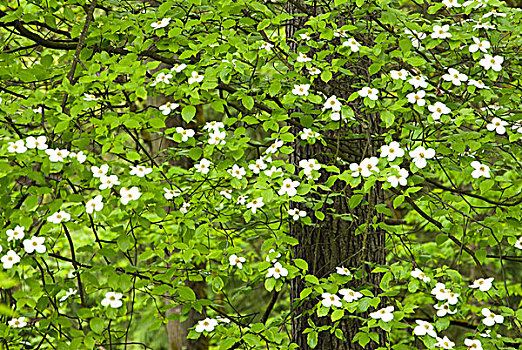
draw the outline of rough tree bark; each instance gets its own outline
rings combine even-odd
[[[354,289],[361,285],[372,286],[376,293],[381,278],[380,274],[371,273],[370,264],[385,264],[385,231],[372,227],[372,223],[385,221],[383,215],[376,212],[375,205],[384,202],[382,189],[376,184],[370,194],[364,196],[363,203],[367,200],[368,204],[351,210],[347,204],[354,191],[342,181],[338,180],[332,189],[332,195],[327,198],[332,204],[325,204],[322,210],[326,215],[323,221],[314,220],[316,227],[306,226],[296,223],[291,225],[290,230],[291,235],[300,241],[294,250],[294,257],[304,259],[309,265],[309,273],[321,278],[335,272],[337,266],[344,266],[353,270],[362,270],[363,278],[356,282],[352,281],[348,287]],[[337,165],[342,173],[349,166],[337,162],[337,157],[350,158],[359,163],[363,158],[378,155],[380,144],[372,140],[372,136],[380,134],[379,116],[364,114],[356,104],[350,104],[360,120],[364,120],[361,126],[353,128],[342,127],[334,132],[326,132],[328,136],[336,140],[339,135],[343,151],[333,150],[317,142],[313,145],[301,145],[298,136],[293,146],[295,150],[291,157],[291,162],[298,168],[299,160],[314,158],[323,164]],[[329,317],[318,318],[316,314],[309,315],[303,311],[313,308],[317,303],[316,299],[299,304],[295,302],[306,285],[300,280],[292,280],[291,295],[293,308],[292,327],[292,341],[299,345],[299,349],[311,349],[307,344],[307,334],[303,334],[304,329],[309,328],[308,319],[318,326],[332,323]],[[348,341],[342,341],[328,331],[319,333],[317,350],[344,350],[363,349],[351,340],[362,325],[360,319],[354,318],[342,319],[339,327]],[[315,80],[314,87],[325,92],[327,96],[335,95],[346,100],[354,90],[349,88],[354,81],[341,81],[342,76],[334,77],[333,81],[320,86],[319,79]],[[305,16],[296,18],[287,25],[286,33],[291,51],[297,52],[298,44],[293,40],[295,32],[305,27],[304,23],[311,17]],[[309,7],[302,2],[293,1],[286,6],[290,13],[302,13],[303,8],[313,12],[318,8]],[[368,79],[368,68],[371,62],[358,62],[356,79]],[[364,349],[374,349],[384,345],[386,337],[381,333],[379,342],[370,342]],[[331,174],[322,171],[320,182],[325,182]],[[367,225],[363,232],[355,236],[355,230],[361,225]],[[348,221],[335,214],[351,214],[352,221]],[[358,157],[345,154],[345,150],[362,155]],[[302,130],[294,127],[293,131],[296,136]],[[338,23],[346,22],[343,18],[339,18]],[[298,202],[291,205],[298,208]]]

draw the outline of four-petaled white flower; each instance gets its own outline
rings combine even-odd
[[[299,181],[295,181],[291,179],[288,178],[283,180],[283,183],[280,190],[278,192],[279,195],[282,196],[286,194],[290,197],[295,196],[297,193],[297,188],[300,184],[300,182]]]
[[[431,33],[431,37],[434,39],[444,39],[452,37],[452,35],[453,34],[449,33],[449,24],[448,26],[447,24],[442,26],[436,25],[433,28],[433,33]]]
[[[457,309],[453,310],[453,311],[451,310],[448,301],[440,306],[436,305],[434,305],[434,308],[438,310],[436,314],[439,317],[444,317],[448,314],[455,314],[457,311]]]
[[[155,81],[150,85],[153,86],[154,86],[161,82],[168,85],[169,83],[170,85],[170,79],[172,79],[173,75],[169,73],[166,74],[162,72],[157,75]]]
[[[245,204],[248,197],[247,195],[242,195],[238,196],[237,200],[237,204],[243,205]]]
[[[434,329],[433,325],[432,325],[428,322],[420,320],[416,320],[417,326],[414,328],[413,333],[418,336],[423,336],[427,334],[428,335],[435,338],[437,335]]]
[[[288,209],[288,213],[293,220],[299,220],[300,217],[304,217],[307,215],[306,211],[300,210],[296,208],[291,208],[293,209]]]
[[[332,95],[325,101],[323,109],[325,110],[328,109],[332,109],[332,111],[336,112],[341,111],[341,106],[342,106],[340,101],[338,101],[335,95]]]
[[[90,167],[93,174],[93,177],[97,178],[101,178],[103,176],[108,172],[109,168],[110,167],[106,164],[104,164],[99,167],[95,166]]]
[[[310,34],[308,33],[300,33],[299,35],[302,40],[306,40],[307,41],[311,39]]]
[[[27,151],[27,147],[25,145],[25,141],[23,140],[16,140],[18,141],[8,143],[8,152],[13,153],[17,153],[21,154],[26,152]]]
[[[426,149],[422,146],[418,146],[415,150],[409,152],[409,154],[417,168],[421,169],[426,167],[427,163],[426,159],[430,159],[435,156],[435,152],[436,151],[431,148]]]
[[[135,175],[141,178],[151,173],[152,172],[152,168],[148,168],[144,166],[140,166],[140,165],[138,166],[130,166],[131,172],[130,170],[130,175]]]
[[[263,159],[257,159],[254,164],[249,164],[248,167],[254,174],[259,174],[261,170],[263,170],[267,168],[267,164],[265,163]]]
[[[268,154],[272,154],[276,153],[278,149],[282,146],[283,146],[284,142],[281,140],[276,139],[272,145],[267,148],[266,153]]]
[[[352,275],[349,269],[343,266],[339,267],[336,267],[336,273],[341,275],[350,276]]]
[[[450,291],[451,290],[447,289],[443,283],[436,283],[436,286],[432,289],[431,294],[435,295],[435,298],[440,301],[448,299]]]
[[[501,315],[497,315],[492,312],[487,308],[483,308],[481,312],[484,317],[485,317],[482,322],[487,326],[493,326],[497,323],[498,324],[500,324],[504,322],[504,317]]]
[[[209,332],[213,331],[216,326],[218,325],[218,321],[214,319],[208,318],[206,318],[203,320],[198,321],[198,325],[196,325],[195,331],[199,333],[201,333],[205,331]]]
[[[187,67],[186,64],[182,63],[180,64],[174,64],[172,68],[171,67],[171,71],[175,71],[175,72],[179,73],[185,69]]]
[[[348,35],[346,31],[347,30],[339,29],[334,29],[334,36],[336,37],[340,37],[347,38],[348,36]]]
[[[377,165],[379,160],[377,157],[369,157],[371,158],[366,158],[361,161],[360,167],[362,168],[361,175],[364,177],[368,177],[372,175],[376,172],[379,173],[380,171],[378,167],[377,169]]]
[[[443,75],[442,78],[443,80],[452,82],[455,85],[460,86],[462,81],[467,81],[469,77],[465,74],[461,73],[457,70],[453,68],[448,68],[448,73]]]
[[[480,340],[474,340],[467,338],[464,340],[464,344],[468,347],[468,350],[481,350],[483,349]]]
[[[263,199],[262,197],[259,197],[254,199],[246,205],[247,209],[251,209],[252,213],[254,214],[256,213],[258,208],[260,208],[264,206]]]
[[[363,170],[363,168],[361,164],[357,163],[351,163],[349,166],[349,167],[352,172],[351,176],[354,177],[359,177],[361,174]]]
[[[474,42],[475,43],[469,46],[469,51],[472,53],[476,52],[479,50],[485,53],[487,52],[487,51],[491,46],[489,41],[485,40],[480,40],[479,38],[473,37],[472,39]]]
[[[236,178],[240,180],[241,179],[246,175],[246,172],[244,168],[239,166],[236,164],[234,164],[232,168],[228,170],[229,174]]]
[[[432,280],[427,276],[426,276],[424,272],[418,268],[415,268],[414,270],[410,272],[410,275],[415,278],[423,280],[426,283],[428,283]]]
[[[479,278],[472,283],[474,284],[469,285],[469,287],[474,289],[478,288],[480,290],[484,292],[489,291],[492,287],[492,283],[494,279],[495,278],[489,278],[483,279],[485,278]]]
[[[514,245],[515,248],[520,249],[522,250],[522,236],[520,236],[517,240]]]
[[[317,69],[319,68],[314,67],[310,67],[309,69],[308,67],[308,71],[310,75],[317,75],[321,74],[321,70]]]
[[[26,318],[22,316],[23,317],[16,318],[12,318],[8,323],[9,326],[15,328],[22,328],[26,326],[27,325]]]
[[[311,84],[294,84],[294,87],[292,91],[292,94],[299,96],[308,96],[309,94],[308,89],[309,91],[310,85]]]
[[[48,148],[48,146],[46,143],[47,140],[45,136],[40,136],[36,137],[32,136],[28,136],[26,140],[26,147],[30,149],[34,149],[36,148],[40,150],[44,150]]]
[[[25,227],[18,225],[13,229],[10,229],[6,231],[7,237],[8,235],[7,241],[22,239],[25,235]]]
[[[136,200],[140,198],[142,194],[139,189],[138,187],[134,186],[129,189],[125,187],[120,188],[120,193],[121,197],[120,200],[123,205],[129,204],[127,203],[132,200]]]
[[[62,222],[66,222],[70,220],[70,214],[64,211],[59,211],[55,213],[47,218],[47,222],[48,221],[55,224],[59,224]]]
[[[97,212],[103,209],[104,204],[103,203],[103,198],[101,195],[97,195],[96,197],[90,200],[86,203],[86,211],[88,214],[92,214],[95,210]]]
[[[483,58],[479,61],[479,64],[486,70],[492,69],[497,72],[501,71],[502,69],[502,64],[504,60],[505,59],[501,56],[494,56],[494,57],[488,54],[485,54]]]
[[[509,123],[497,117],[494,117],[491,121],[486,127],[488,131],[493,131],[493,130],[498,134],[502,135],[506,132],[505,125],[506,127]]]
[[[351,289],[340,289],[339,292],[339,294],[343,295],[343,300],[344,300],[350,303],[359,299],[363,297],[363,294],[359,293],[361,292],[354,291]]]
[[[77,159],[77,161],[81,164],[82,164],[86,161],[87,157],[84,153],[85,152],[81,151],[77,153],[73,152],[70,152],[69,154],[69,158]]]
[[[400,69],[402,70],[394,70],[390,71],[391,78],[395,80],[406,80],[408,76],[408,71],[404,69]]]
[[[393,313],[394,309],[394,306],[389,306],[387,307],[386,307],[376,311],[377,312],[370,313],[370,317],[374,319],[380,319],[384,321],[385,322],[390,322],[394,317]]]
[[[405,33],[410,36],[411,42],[413,47],[415,48],[419,48],[421,45],[421,40],[422,40],[427,37],[426,33],[420,32],[414,31],[416,30],[405,29]]]
[[[424,90],[418,90],[420,91],[410,93],[406,96],[408,100],[408,102],[412,104],[416,104],[420,106],[424,106],[426,103],[425,99],[424,98],[426,94]]]
[[[268,269],[268,271],[266,275],[266,278],[268,278],[272,277],[276,279],[278,279],[281,277],[286,277],[288,274],[288,270],[282,266],[279,262],[276,262],[273,267]]]
[[[162,113],[164,115],[169,115],[171,112],[179,107],[179,104],[178,104],[171,102],[167,102],[167,103],[159,107],[159,109]]]
[[[0,260],[2,262],[4,270],[5,269],[9,269],[11,268],[20,261],[20,256],[13,250],[9,250]]]
[[[231,200],[232,198],[232,191],[230,189],[226,189],[221,191],[218,193],[226,198],[226,199]]]
[[[456,305],[458,303],[458,299],[459,295],[458,293],[453,293],[455,292],[450,291],[447,296],[447,303],[451,305]]]
[[[478,178],[482,176],[486,178],[490,178],[491,177],[490,172],[490,167],[477,161],[473,161],[470,165],[474,168],[474,170],[471,174],[473,178]]]
[[[432,112],[432,118],[435,120],[439,120],[441,115],[451,113],[451,109],[447,107],[444,103],[440,102],[436,102],[435,104],[431,105],[428,106],[429,111]]]
[[[237,268],[242,269],[242,263],[243,263],[247,260],[243,257],[238,257],[237,255],[233,254],[229,257],[229,264],[232,266],[237,266]]]
[[[437,341],[434,345],[434,346],[445,349],[453,349],[453,348],[455,345],[455,343],[450,340],[447,336],[444,336],[444,338],[436,337]]]
[[[163,188],[164,192],[165,191],[164,195],[165,199],[169,200],[175,197],[177,197],[181,195],[181,191],[177,189],[173,189]]]
[[[187,214],[190,207],[190,203],[186,202],[184,202],[180,208],[179,211],[183,214]]]
[[[171,19],[169,18],[165,18],[158,20],[155,22],[151,23],[151,27],[156,30],[167,26],[169,25]]]
[[[313,131],[313,130],[308,128],[304,128],[301,134],[300,133],[300,137],[302,140],[306,140],[310,138],[316,138],[320,136],[321,135],[317,132]]]
[[[447,7],[449,8],[456,7],[461,7],[462,5],[456,0],[443,0],[442,3],[443,4]]]
[[[215,121],[209,121],[203,126],[203,130],[206,130],[210,132],[218,132],[225,127],[223,122]]]
[[[323,306],[328,308],[332,306],[334,306],[340,308],[342,307],[342,304],[341,299],[335,294],[331,294],[326,292],[321,294],[323,299],[321,302]]]
[[[268,52],[272,51],[272,49],[274,46],[273,44],[266,42],[262,42],[260,46],[260,49],[263,49],[267,51]]]
[[[401,148],[399,143],[395,141],[392,141],[389,145],[385,145],[381,146],[381,150],[380,148],[381,153],[380,157],[387,157],[388,161],[393,161],[398,157],[403,157],[404,155],[404,150]]]
[[[317,171],[321,169],[321,164],[316,161],[318,160],[312,159],[301,159],[299,163],[299,167],[303,168],[304,174],[308,176],[311,176],[313,170]]]
[[[57,148],[55,149],[46,149],[45,152],[49,157],[49,161],[52,162],[64,162],[66,157],[68,156],[70,152],[68,150],[64,149],[61,150]]]
[[[44,246],[45,237],[41,237],[34,236],[33,235],[31,239],[27,239],[23,241],[24,249],[29,255],[35,251],[41,254],[45,253],[46,249],[45,244]]]
[[[215,131],[209,134],[209,136],[208,143],[212,145],[225,145],[226,143],[225,139],[227,134],[226,135],[226,131],[222,131],[216,130]]]
[[[101,175],[100,178],[101,183],[99,187],[100,190],[103,190],[109,188],[109,189],[113,187],[115,185],[120,185],[120,182],[117,176],[118,175],[111,175],[107,176],[105,175]]]
[[[426,81],[426,77],[425,77],[421,75],[417,75],[410,78],[407,82],[415,88],[417,89],[420,88],[427,88],[428,86],[428,82]]]
[[[272,254],[273,259],[271,261],[270,256],[271,253],[275,253],[277,252],[273,249],[270,249],[267,256],[266,256],[265,260],[268,262],[276,263],[278,258],[282,256],[281,255],[280,253],[274,254]]]
[[[176,129],[175,129],[177,133],[181,134],[182,138],[182,142],[184,142],[189,141],[187,140],[195,135],[195,131],[192,129],[185,129],[182,127],[176,127]]]
[[[86,93],[85,92],[83,100],[87,102],[93,101],[97,101],[98,99],[95,95]],[[41,113],[41,109],[40,111],[37,113]]]
[[[209,173],[211,164],[212,164],[211,161],[204,158],[202,158],[199,163],[195,164],[196,172],[199,172],[203,174],[207,174]]]
[[[305,53],[299,52],[298,53],[298,57],[297,55],[296,61],[301,63],[310,62],[312,59],[308,57]]]
[[[392,165],[391,168],[393,168],[397,170],[398,174],[396,175],[392,175],[388,176],[387,180],[391,185],[392,187],[396,187],[400,184],[402,186],[406,186],[407,184],[407,179],[409,175],[409,173],[406,169],[402,168],[401,168],[397,165]]]
[[[123,302],[121,301],[122,297],[122,293],[108,292],[105,294],[105,298],[101,301],[101,305],[105,307],[108,306],[112,308],[118,308],[122,306]]]
[[[370,100],[375,101],[378,99],[378,95],[379,91],[377,89],[368,87],[365,87],[358,91],[358,94],[362,97],[368,97]]]
[[[192,85],[193,83],[200,82],[204,79],[204,75],[200,75],[198,72],[194,71],[191,73],[191,77],[189,77],[188,82],[189,85]]]
[[[479,80],[470,79],[468,82],[468,85],[471,85],[476,87],[480,89],[490,89],[489,87],[485,85],[483,81],[479,79]]]
[[[273,176],[275,172],[276,173],[282,173],[282,169],[274,166],[271,167],[271,168],[264,171],[264,174],[269,177]],[[280,177],[283,174],[279,174]]]
[[[59,301],[62,302],[66,301],[68,298],[72,296],[77,294],[77,289],[71,288],[69,288],[65,295],[60,298]]]
[[[355,38],[351,38],[341,44],[344,47],[349,47],[352,52],[358,52],[361,45],[361,44],[354,39]]]

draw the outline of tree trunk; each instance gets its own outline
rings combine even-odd
[[[377,295],[381,274],[371,273],[371,264],[385,264],[385,231],[375,227],[376,223],[385,221],[383,215],[376,212],[375,205],[384,202],[383,190],[377,182],[369,194],[364,196],[362,203],[368,201],[367,205],[360,204],[356,209],[349,209],[348,202],[354,191],[341,180],[337,180],[328,197],[328,203],[325,199],[326,193],[321,193],[324,205],[321,210],[326,216],[322,222],[312,217],[313,226],[302,225],[297,222],[290,225],[290,234],[300,241],[294,250],[294,258],[304,259],[309,265],[309,273],[319,278],[326,277],[336,271],[336,267],[344,266],[353,271],[362,271],[362,279],[353,280],[343,288],[355,289],[361,286],[365,286]],[[348,152],[354,155],[350,161],[359,162],[365,157],[376,156],[381,145],[371,138],[380,133],[379,116],[365,114],[356,103],[349,103],[358,120],[364,121],[358,126],[349,128],[344,125],[335,131],[326,131],[321,134],[335,140],[340,136],[339,142],[344,150],[337,150],[323,146],[319,141],[314,144],[302,144],[298,136],[294,144],[295,151],[291,156],[291,162],[298,168],[299,160],[315,158],[322,164],[335,165],[339,167],[341,173],[348,168],[348,163],[337,161],[338,156],[349,160]],[[311,315],[305,312],[317,305],[317,300],[308,300],[303,303],[295,301],[306,286],[302,280],[294,279],[291,285],[291,298],[293,310],[292,325],[292,339],[302,350],[311,348],[307,345],[307,335],[302,332],[309,327],[309,319],[318,327],[333,324],[328,316],[320,318],[315,313]],[[339,326],[347,340],[339,339],[328,331],[319,332],[317,350],[342,350],[363,349],[358,343],[352,341],[353,337],[361,329],[362,323],[358,318],[343,318]],[[335,77],[326,85],[316,78],[314,88],[324,91],[328,97],[335,94],[339,98],[347,99],[354,90],[349,88],[355,81],[348,81],[342,76]],[[292,39],[296,31],[303,28],[309,17],[298,17],[288,24],[286,32],[287,38]],[[358,83],[369,78],[368,68],[371,63],[362,61],[357,64],[358,75],[349,79],[359,79]],[[379,332],[379,342],[371,341],[364,349],[375,349],[385,344],[384,332]],[[322,175],[318,182],[326,182],[331,174],[321,170]],[[296,7],[288,2],[289,13],[303,13]],[[288,40],[291,51],[297,52],[298,44],[293,40]],[[367,318],[369,312],[353,314],[358,317]],[[296,135],[303,130],[294,127],[292,132]],[[305,210],[299,202],[290,205]],[[362,233],[355,234],[357,228],[363,224]],[[338,18],[338,23],[347,22],[342,18]],[[299,8],[308,8],[301,2]],[[351,216],[351,221],[346,221],[346,216]],[[343,218],[337,214],[347,214]],[[308,6],[311,12],[316,10]],[[307,55],[312,58],[312,52]]]

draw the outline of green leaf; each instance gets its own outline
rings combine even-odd
[[[308,264],[305,260],[301,259],[294,259],[294,262],[295,266],[299,268],[305,272],[308,270]]]
[[[191,122],[194,117],[196,113],[196,109],[194,106],[190,105],[191,106],[187,106],[182,109],[182,117],[184,121],[188,123]]]
[[[318,345],[318,333],[315,331],[311,331],[307,336],[307,343],[309,347],[313,349],[314,348]]]
[[[95,333],[100,334],[101,334],[104,329],[104,322],[101,318],[95,317],[97,318],[92,318],[89,322],[89,324],[91,328]]]
[[[357,207],[361,202],[364,196],[360,194],[355,194],[351,196],[348,203],[350,208],[353,209]]]
[[[344,311],[343,309],[340,309],[336,310],[332,313],[331,318],[332,322],[334,322],[340,319],[344,316]]]
[[[250,110],[253,108],[254,104],[254,100],[251,96],[245,95],[244,97],[243,95],[242,102],[243,106],[247,109]]]
[[[179,295],[180,299],[184,300],[185,301],[195,301],[196,299],[196,297],[194,291],[190,288],[185,286],[181,286],[177,288]]]
[[[383,122],[385,122],[386,127],[388,127],[392,126],[395,120],[395,115],[389,111],[382,111],[381,114],[381,118]]]

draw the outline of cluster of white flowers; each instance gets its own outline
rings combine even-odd
[[[43,150],[49,157],[49,162],[64,162],[68,158],[76,159],[80,163],[84,163],[87,158],[83,151],[77,152],[71,152],[66,149],[50,149],[47,144],[47,138],[44,136],[33,137],[35,136],[29,136],[24,140],[20,140],[8,142],[8,146],[7,151],[10,153],[14,153],[23,154],[29,149]]]

